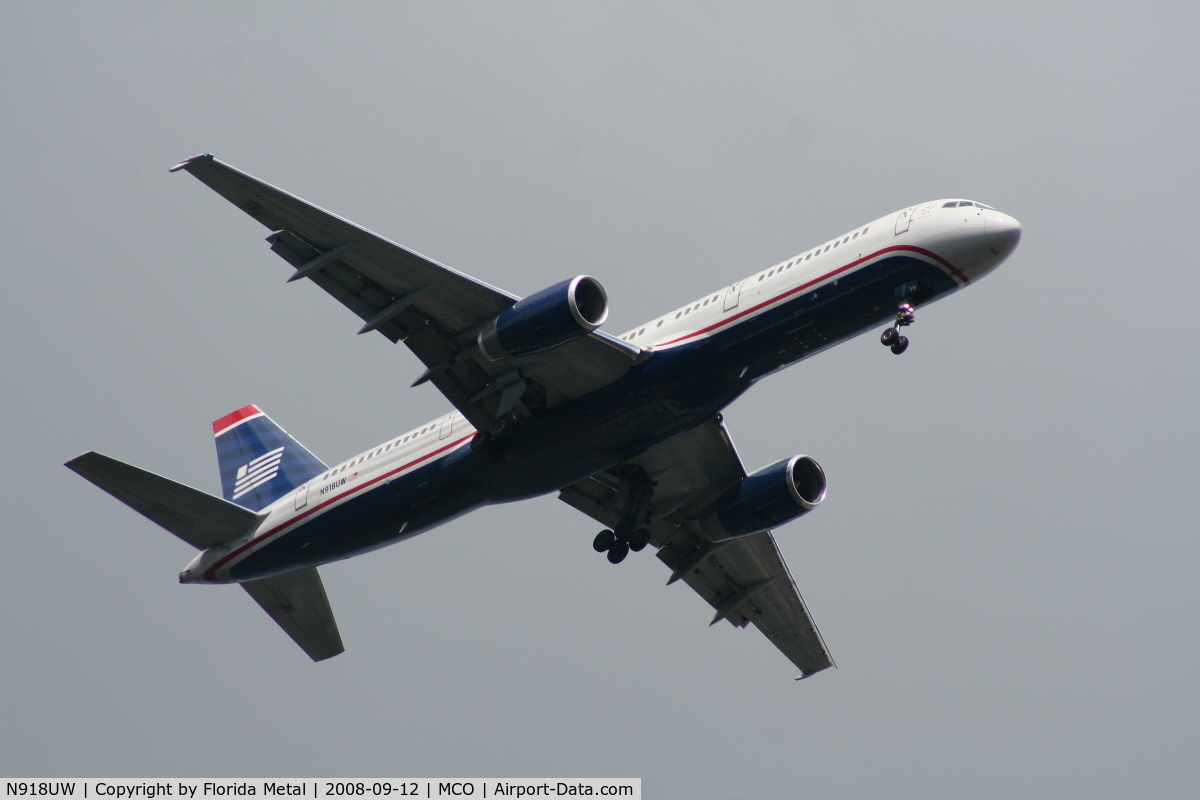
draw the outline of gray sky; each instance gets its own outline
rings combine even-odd
[[[66,4],[0,4],[0,224],[3,235],[3,556],[0,560],[0,774],[62,776],[642,776],[646,798],[1179,797],[1198,794],[1200,550],[1192,501],[1198,470],[1196,296],[1200,8],[1193,4],[262,4]],[[410,542],[322,569],[348,652],[316,666],[237,588],[176,585],[192,550],[67,471],[60,463],[91,448],[219,494],[209,421],[254,401],[326,461],[335,462],[448,410],[433,386],[407,388],[421,367],[408,350],[356,332],[359,322],[311,284],[284,285],[289,270],[261,241],[267,232],[172,164],[204,151],[456,268],[521,295],[584,272],[608,288],[615,333],[883,214],[934,197],[970,197],[1015,215],[1026,229],[1018,252],[984,282],[920,312],[902,359],[866,335],[767,380],[725,414],[748,468],[804,451],[824,465],[831,487],[822,508],[776,535],[840,668],[795,685],[792,667],[755,631],[708,625],[710,609],[646,552],[614,568],[589,547],[597,525],[552,497],[480,511]]]

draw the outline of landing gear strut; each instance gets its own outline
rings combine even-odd
[[[881,335],[880,340],[882,344],[889,347],[894,354],[901,354],[907,349],[909,342],[908,338],[900,334],[900,328],[913,324],[915,317],[915,309],[909,302],[905,301],[900,303],[893,326],[885,330]]]

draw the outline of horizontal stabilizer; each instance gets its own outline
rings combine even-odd
[[[95,452],[88,452],[66,463],[67,467],[186,542],[199,549],[204,549],[236,539],[254,529],[260,520],[254,512],[228,501]]]
[[[244,589],[304,651],[314,662],[326,659],[345,651],[320,575],[314,566],[306,569],[242,583]]]

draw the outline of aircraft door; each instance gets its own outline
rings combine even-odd
[[[451,436],[456,415],[457,414],[452,413],[445,416],[441,423],[439,433],[439,440],[447,439]]]
[[[916,206],[905,209],[898,214],[895,226],[895,236],[908,231],[913,214],[916,210]]]
[[[306,483],[297,488],[295,495],[295,510],[300,510],[307,506],[308,490],[311,483]]]
[[[723,310],[728,311],[737,307],[739,301],[741,288],[745,281],[741,281],[727,288],[724,299]]]

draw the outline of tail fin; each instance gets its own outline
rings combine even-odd
[[[67,467],[198,549],[204,549],[232,540],[254,529],[259,521],[257,515],[239,506],[195,489],[95,452],[88,452],[66,463]]]
[[[269,505],[327,469],[323,463],[254,405],[248,405],[215,421],[213,426],[224,498],[242,506],[257,511]]]

